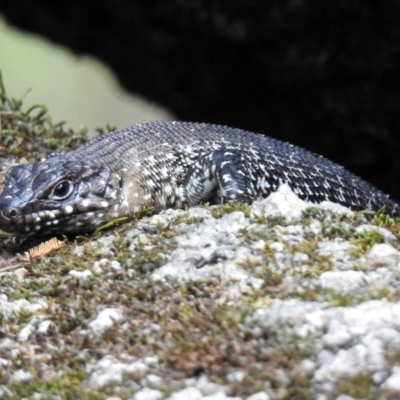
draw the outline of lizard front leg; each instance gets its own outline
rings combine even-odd
[[[179,185],[180,201],[181,205],[194,205],[204,201],[210,201],[214,204],[238,202],[250,203],[256,199],[256,192],[253,185],[253,179],[249,162],[243,156],[240,152],[234,150],[222,148],[211,152],[198,157],[188,169],[182,181]]]

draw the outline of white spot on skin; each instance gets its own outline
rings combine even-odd
[[[4,197],[7,199],[12,199],[13,197],[9,195]]]
[[[230,161],[223,161],[220,166],[222,169],[225,165],[229,165],[230,163]]]
[[[85,199],[81,201],[81,206],[85,208],[87,208],[89,206],[90,202],[88,199]]]
[[[53,220],[52,223],[53,225],[57,225],[59,222],[59,220]]]
[[[156,186],[156,185],[154,181],[153,180],[149,180],[146,182],[148,187],[151,188],[157,187]]]
[[[66,205],[64,208],[64,212],[67,214],[69,214],[73,213],[73,207],[70,205]]]
[[[30,227],[28,226],[26,226],[24,230],[27,232],[30,231]]]
[[[55,218],[55,214],[53,212],[49,212],[48,215],[48,216],[50,219],[54,219]]]
[[[100,180],[99,183],[101,186],[105,186],[106,184],[105,180]]]
[[[175,170],[175,175],[178,176],[184,173],[185,171],[185,170],[182,166],[178,166]]]
[[[172,187],[168,184],[164,186],[164,191],[167,195],[171,195],[172,193]]]
[[[169,172],[168,172],[167,168],[163,167],[165,168],[163,168],[159,171],[160,175],[166,178],[169,176]]]
[[[100,203],[101,207],[107,208],[109,205],[109,203],[105,201],[103,201]]]
[[[38,223],[42,220],[41,219],[38,215],[36,218],[35,216],[34,222]]]
[[[37,231],[41,229],[41,226],[39,225],[35,225],[34,229]]]
[[[229,174],[225,174],[224,176],[223,174],[223,178],[222,176],[224,182],[228,182],[232,181],[232,179],[230,175]]]

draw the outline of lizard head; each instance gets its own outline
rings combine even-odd
[[[115,205],[122,202],[121,182],[119,176],[100,164],[95,166],[85,160],[69,160],[64,157],[52,156],[34,164],[23,164],[11,168],[6,175],[3,191],[0,197],[0,229],[12,233],[25,234],[72,233],[92,231],[111,219],[121,216],[122,209]]]

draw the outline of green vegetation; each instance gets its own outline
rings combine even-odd
[[[38,158],[55,150],[72,149],[79,146],[87,141],[87,130],[83,128],[77,131],[73,131],[65,128],[65,122],[60,122],[54,123],[48,112],[48,108],[44,105],[35,105],[25,110],[23,106],[23,102],[24,98],[16,99],[7,95],[7,94],[0,70],[0,106],[1,128],[0,146],[7,150],[8,153],[16,157],[20,158],[24,157],[29,160],[33,160]]]

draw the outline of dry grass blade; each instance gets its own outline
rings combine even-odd
[[[23,265],[24,261],[26,261],[22,255],[17,254],[17,256],[7,259],[3,259],[3,257],[0,257],[0,273],[2,273],[18,268]]]
[[[56,238],[53,238],[41,244],[30,249],[26,252],[24,254],[25,258],[29,261],[32,260],[37,259],[50,254],[53,253],[58,250],[64,245],[64,241],[60,241]]]

